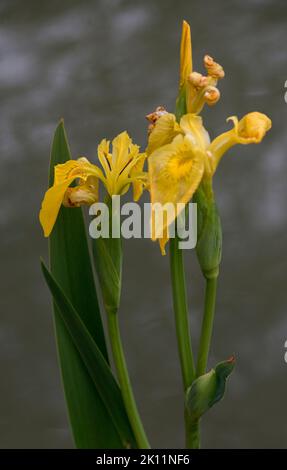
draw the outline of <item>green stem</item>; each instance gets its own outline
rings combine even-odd
[[[186,448],[189,449],[199,449],[200,447],[200,433],[199,422],[198,420],[195,424],[194,420],[191,424],[191,422],[186,412],[185,416],[185,420],[186,438]]]
[[[139,448],[142,449],[149,449],[150,446],[145,433],[137,407],[133,393],[128,372],[124,354],[120,334],[117,312],[108,312],[108,326],[114,361],[126,410]]]
[[[175,237],[170,239],[170,264],[172,285],[173,299],[175,318],[177,339],[182,375],[183,386],[185,395],[187,390],[191,385],[196,375],[192,349],[188,312],[183,258],[183,254],[178,245],[179,241],[176,235]],[[199,432],[198,425],[190,422],[190,420],[186,410],[184,411],[185,423],[185,428],[186,448],[199,448]]]
[[[184,268],[182,250],[179,249],[177,236],[170,239],[170,263],[174,310],[175,316],[176,330],[178,345],[182,374],[182,378],[185,392],[189,388],[195,377],[195,368],[192,350],[188,312]]]
[[[199,347],[198,359],[197,366],[197,377],[204,374],[206,371],[207,364],[212,334],[213,327],[215,306],[217,286],[217,277],[210,279],[206,279],[205,303],[204,310],[204,314],[201,332]]]

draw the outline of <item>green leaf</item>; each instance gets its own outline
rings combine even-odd
[[[46,281],[66,327],[70,334],[72,339],[80,354],[100,396],[102,399],[121,438],[123,446],[127,448],[135,447],[135,443],[123,402],[120,390],[108,365],[100,350],[82,321],[80,317],[42,261],[42,268]]]
[[[213,369],[209,372],[199,377],[195,380],[187,391],[186,396],[186,409],[191,422],[197,422],[206,411],[223,398],[225,392],[226,380],[234,368],[235,360],[233,356],[228,360],[220,363]]]
[[[49,240],[51,272],[69,300],[77,311],[103,355],[107,360],[107,352],[93,276],[82,212],[80,208],[70,209],[62,207],[52,233]],[[119,435],[97,390],[67,330],[56,305],[54,305],[54,314],[57,344],[65,394],[71,425],[75,442],[78,448],[120,448],[122,444]],[[54,166],[71,158],[64,127],[62,120],[56,130],[52,146],[50,168],[50,187],[53,182]]]

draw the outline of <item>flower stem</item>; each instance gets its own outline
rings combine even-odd
[[[195,378],[195,368],[192,349],[188,313],[185,280],[184,268],[182,250],[179,249],[177,236],[170,239],[170,263],[174,308],[177,338],[182,374],[182,378],[185,392]]]
[[[217,276],[216,278],[206,279],[205,303],[204,310],[204,314],[201,332],[197,365],[196,373],[197,377],[204,374],[206,371],[207,364],[212,334],[214,318],[216,296],[217,286]]]
[[[129,419],[132,428],[136,439],[137,444],[140,449],[149,449],[150,446],[145,433],[137,407],[133,393],[128,372],[120,335],[120,332],[117,312],[112,311],[107,314],[108,320],[108,326],[114,361],[121,390],[125,406]]]
[[[186,448],[191,449],[199,449],[200,447],[200,432],[199,421],[195,422],[191,422],[186,412],[185,417],[186,438]]]
[[[170,264],[172,285],[173,299],[175,318],[178,347],[181,367],[184,392],[185,393],[192,383],[196,375],[191,342],[190,327],[189,323],[187,302],[184,267],[182,250],[179,249],[178,243],[179,241],[177,236],[170,239]],[[184,413],[185,421],[186,448],[199,448],[199,441],[198,426],[194,427],[191,423],[186,409]]]

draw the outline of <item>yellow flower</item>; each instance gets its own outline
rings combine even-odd
[[[90,205],[98,200],[98,183],[100,179],[110,195],[121,195],[128,191],[131,184],[134,186],[134,197],[136,201],[139,198],[147,182],[147,177],[143,169],[144,162],[146,157],[146,153],[139,153],[139,147],[134,144],[126,132],[122,132],[112,142],[112,153],[110,153],[110,142],[105,139],[101,141],[98,147],[98,156],[102,169],[91,163],[84,157],[74,160],[70,160],[62,164],[56,165],[54,172],[54,184],[46,193],[42,205],[39,217],[46,237],[49,236],[57,219],[58,213],[62,204],[68,207],[78,207],[84,204]],[[74,187],[70,188],[71,183],[75,180],[78,180],[78,184]]]
[[[158,119],[153,130],[150,135],[147,151],[148,155],[149,180],[152,208],[152,240],[160,239],[161,248],[163,253],[165,244],[168,239],[168,228],[181,211],[185,204],[189,202],[201,181],[206,165],[208,165],[206,148],[209,144],[209,137],[203,126],[201,117],[190,114],[183,116],[178,124],[173,114],[167,113]]]
[[[192,113],[199,114],[205,103],[212,107],[220,99],[220,93],[216,86],[219,79],[222,79],[225,75],[222,66],[213,60],[212,56],[206,55],[203,62],[207,73],[207,75],[203,75],[193,70],[192,61],[192,47],[190,29],[189,24],[185,21],[183,21],[180,51],[180,70],[179,93],[177,101],[177,108],[181,112],[178,114]]]
[[[168,239],[168,227],[179,214],[176,205],[180,203],[187,204],[197,189],[202,179],[211,179],[223,154],[232,146],[238,143],[242,144],[259,143],[271,127],[271,120],[264,114],[257,112],[246,114],[238,123],[237,117],[232,117],[234,128],[222,134],[210,143],[209,136],[202,123],[201,117],[190,113],[183,116],[178,124],[174,115],[170,113],[166,113],[158,118],[150,135],[147,149],[148,159],[150,189],[152,208],[152,239],[160,239],[161,249],[164,254],[164,246]],[[165,212],[165,218],[161,217],[163,206],[167,208]]]

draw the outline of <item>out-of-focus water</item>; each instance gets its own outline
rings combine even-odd
[[[203,447],[287,447],[287,366],[284,362],[284,343],[287,336],[286,241],[287,156],[286,111],[284,83],[287,78],[286,23],[287,5],[284,0],[177,1],[69,0],[42,2],[36,1],[0,0],[0,225],[1,229],[0,362],[0,447],[68,448],[72,446],[56,359],[49,295],[39,270],[39,256],[48,253],[37,219],[41,197],[46,186],[50,141],[58,119],[64,117],[73,155],[83,154],[93,158],[100,139],[127,129],[137,143],[145,145],[146,133],[145,115],[161,103],[172,111],[177,89],[179,38],[182,18],[191,22],[194,48],[194,62],[200,71],[204,53],[209,53],[225,66],[226,77],[220,85],[222,98],[216,108],[205,111],[205,122],[212,136],[226,130],[226,117],[256,110],[268,113],[273,121],[273,128],[261,146],[236,147],[224,158],[216,177],[216,191],[224,226],[224,251],[217,306],[217,313],[210,365],[235,354],[238,360],[224,402],[216,406],[203,421]],[[142,416],[154,447],[180,447],[183,442],[181,381],[175,339],[169,280],[168,258],[161,257],[158,247],[149,241],[137,240],[126,244],[121,324],[131,375]],[[202,283],[194,253],[188,253],[187,260],[193,336],[198,336],[202,307]]]

